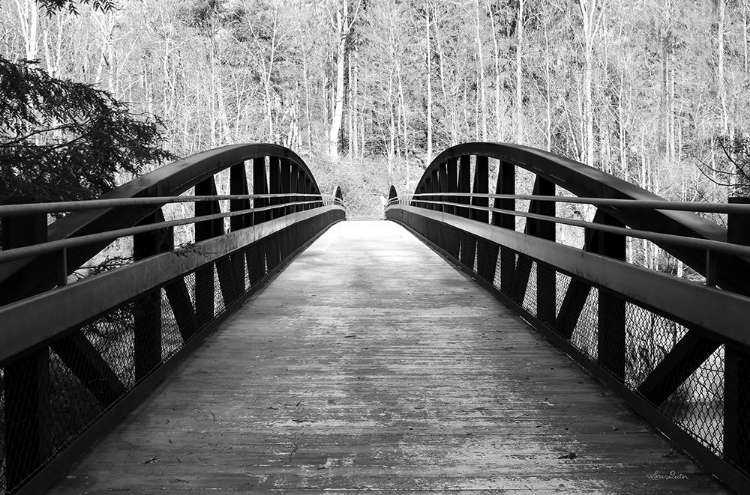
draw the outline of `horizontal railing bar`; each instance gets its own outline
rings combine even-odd
[[[620,227],[610,226],[594,223],[518,211],[458,203],[446,202],[437,202],[420,199],[420,203],[443,205],[507,214],[579,227],[605,232],[623,235],[629,237],[699,249],[709,250],[739,256],[750,257],[750,247],[721,241],[680,236]],[[453,216],[457,215],[447,214]]]
[[[514,250],[562,271],[582,278],[597,286],[609,289],[647,308],[653,308],[689,324],[705,329],[723,339],[750,347],[750,334],[746,330],[747,316],[750,312],[750,297],[706,286],[593,253],[587,252],[551,241],[508,229],[433,210],[405,205],[404,211],[444,223]],[[705,311],[705,307],[722,309],[719,311]]]
[[[55,289],[0,307],[0,321],[4,322],[0,330],[0,363],[10,359],[21,352],[50,340],[108,310],[194,270],[225,255],[297,223],[335,210],[339,206],[332,205],[323,208],[301,211],[204,241],[195,244],[194,249],[183,252],[168,252],[149,257],[124,267],[81,280],[77,283]]]
[[[703,203],[651,200],[595,198],[557,196],[539,195],[523,195],[449,192],[435,192],[431,193],[419,193],[408,196],[403,200],[410,201],[418,197],[448,196],[453,197],[472,197],[496,199],[510,199],[543,201],[559,203],[590,204],[596,206],[606,206],[636,208],[713,213],[729,213],[750,214],[750,205],[746,204],[712,203]],[[400,198],[393,198],[388,202],[400,201]]]
[[[87,200],[63,202],[39,203],[30,203],[7,205],[0,205],[0,217],[18,216],[39,213],[55,213],[128,206],[140,206],[159,205],[171,203],[181,203],[211,201],[219,201],[245,199],[267,199],[293,197],[312,197],[319,198],[323,201],[332,201],[339,202],[340,200],[330,195],[303,193],[285,193],[283,194],[263,194],[229,195],[174,196],[158,197],[143,197],[131,198]],[[293,203],[286,203],[287,206]]]
[[[310,201],[306,202],[297,202],[235,211],[168,221],[146,225],[113,230],[71,238],[56,240],[24,247],[0,251],[0,263],[8,262],[29,257],[37,256],[97,242],[112,240],[122,237],[159,230],[170,227],[192,224],[207,221],[283,208],[295,205],[299,205],[319,203],[321,201]]]

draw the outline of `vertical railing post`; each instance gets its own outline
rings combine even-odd
[[[623,299],[600,289],[598,293],[598,363],[620,380],[624,380],[626,359],[625,303]],[[586,237],[591,240],[588,244],[591,252],[622,261],[626,260],[626,240],[623,235],[587,229]],[[623,223],[599,209],[595,215],[594,223],[611,226],[624,227]]]
[[[499,250],[497,245],[488,242],[482,238],[478,238],[476,251],[477,259],[477,272],[479,276],[489,283],[493,284]],[[489,159],[485,156],[476,156],[476,163],[474,177],[473,194],[489,194]],[[490,215],[488,210],[475,210],[471,209],[471,218],[476,221],[487,224],[489,223]],[[472,196],[472,205],[480,207],[489,207],[489,198],[485,196]]]
[[[253,195],[261,195],[268,194],[268,183],[266,169],[265,157],[258,157],[253,160]],[[269,213],[264,211],[262,212],[254,213],[254,224],[265,222],[270,218]],[[254,208],[262,208],[268,206],[269,202],[267,198],[255,198],[253,201]]]
[[[230,168],[230,195],[247,195],[249,192],[244,162],[239,164],[235,165]],[[246,214],[244,215],[232,216],[230,219],[230,227],[231,231],[236,231],[252,225],[252,214]],[[250,199],[234,199],[230,201],[230,211],[234,212],[250,209]]]
[[[432,205],[427,201],[431,201],[432,198],[430,194],[432,191],[431,177],[426,177],[424,183],[424,188],[423,192],[427,195],[422,198],[424,202],[424,208],[428,209],[432,209]]]
[[[556,273],[554,269],[541,263],[537,263],[537,288],[536,292],[537,302],[537,318],[548,325],[554,325],[556,314]],[[556,224],[552,221],[527,219],[528,233],[537,237],[555,242],[556,238]],[[530,213],[555,217],[555,203],[550,201],[532,200],[530,207]],[[541,196],[555,196],[555,184],[538,176],[535,185],[533,194]]]
[[[283,194],[291,194],[291,163],[289,159],[283,158],[280,162],[281,173],[280,182],[280,192]],[[281,216],[285,216],[291,213],[291,207],[286,206],[281,212]],[[281,204],[287,204],[291,202],[291,198],[287,196],[281,199]]]
[[[450,158],[447,163],[447,180],[448,186],[446,189],[448,192],[453,193],[457,192],[458,188],[458,158]],[[447,211],[452,214],[456,214],[456,206],[451,206]],[[449,196],[449,201],[453,203],[459,202],[455,196]]]
[[[300,192],[299,189],[299,178],[300,172],[299,165],[295,162],[291,162],[290,188],[291,192],[295,194]],[[297,202],[301,199],[295,195],[289,200],[293,203],[292,212],[295,213],[301,210]]]
[[[269,194],[281,194],[280,161],[278,157],[271,156],[273,157],[269,157]],[[273,219],[278,218],[284,214],[279,208],[272,208],[270,218]],[[270,205],[275,206],[281,204],[281,199],[276,197],[270,199]]]
[[[232,274],[232,278],[234,282],[234,295],[238,296],[246,291],[245,280],[245,256],[241,253],[233,253],[230,257]],[[235,195],[245,195],[249,194],[245,163],[244,162],[230,167],[230,194]],[[234,232],[252,225],[252,214],[244,214],[230,217],[230,230]],[[230,200],[230,211],[242,211],[250,208],[250,199]]]
[[[134,302],[134,364],[136,381],[140,381],[162,362],[162,311],[161,290],[159,289],[142,297]],[[174,247],[174,237],[173,228],[166,228],[133,235],[133,256],[135,262],[157,254],[172,251]],[[138,225],[153,225],[164,221],[163,213],[160,209],[141,220]]]
[[[309,176],[306,176],[304,180],[305,181],[305,185],[304,189],[305,193],[309,195],[313,193],[313,189],[312,182]],[[315,204],[309,202],[305,207],[306,210],[313,209]],[[314,197],[306,196],[306,201],[312,201]]]
[[[473,270],[476,258],[477,238],[475,235],[462,231],[460,235],[460,262],[470,270]],[[471,174],[471,155],[465,155],[460,157],[459,178],[459,188],[461,193],[472,193]],[[465,207],[461,209],[461,216],[465,218],[473,218],[473,209]],[[472,203],[470,195],[461,198],[461,203],[468,206]]]
[[[49,379],[49,349],[44,347],[4,366],[4,403],[5,470],[6,486],[10,492],[19,485],[49,457],[50,449],[47,441],[49,417],[46,411],[49,401],[50,386]],[[2,249],[12,249],[47,242],[47,226],[45,213],[2,218]],[[31,198],[14,198],[14,202],[23,203],[33,202]]]
[[[465,155],[460,157],[458,183],[458,192],[463,193],[470,193],[471,189],[470,176],[471,156]],[[466,218],[470,218],[470,210],[467,208],[460,208],[459,215]],[[461,197],[458,202],[464,204],[469,204],[470,199],[467,195],[466,197]]]
[[[451,202],[454,200],[449,196],[444,194],[450,190],[449,185],[447,168],[447,164],[448,163],[444,162],[438,165],[439,171],[439,182],[440,190],[443,194],[439,197],[441,202]],[[451,207],[443,204],[439,211],[450,213]]]
[[[473,194],[488,194],[489,190],[488,185],[489,180],[488,157],[484,156],[476,156],[476,162],[474,178]],[[473,210],[472,208],[470,218],[483,223],[489,223],[489,211]],[[478,197],[474,196],[472,198],[472,205],[486,207],[490,204],[487,197]]]
[[[501,292],[509,294],[511,289],[515,264],[515,253],[510,249],[503,246],[500,251],[501,287]],[[496,189],[496,194],[515,195],[515,165],[508,162],[500,161],[499,165]],[[511,230],[515,230],[515,215],[504,213],[498,214],[493,212],[492,219],[492,224],[504,228]],[[496,198],[494,204],[495,208],[515,211],[515,199],[508,199]]]
[[[733,465],[746,472],[750,471],[750,356],[745,350],[733,345],[725,345],[724,425],[724,455]],[[750,246],[750,215],[738,213],[729,213],[728,220],[727,240],[731,243]],[[744,197],[729,198],[730,204],[741,204],[750,205],[750,198]]]
[[[196,314],[199,326],[203,326],[214,318],[215,312],[215,287],[213,262],[196,270],[195,280],[196,278],[195,298]],[[223,235],[223,219],[199,221],[199,217],[215,214],[220,212],[218,201],[200,201],[195,203],[195,243]],[[215,196],[217,192],[213,176],[195,185],[195,192],[196,196]]]
[[[431,182],[432,190],[431,192],[435,193],[439,193],[440,191],[439,176],[439,172],[437,168],[434,168],[431,173]],[[440,195],[434,195],[430,197],[430,200],[434,202],[436,201],[440,201]],[[438,210],[442,211],[442,205],[433,204],[432,207],[433,210]]]

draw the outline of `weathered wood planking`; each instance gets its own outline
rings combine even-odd
[[[487,293],[403,229],[391,222],[347,222],[337,224],[303,253],[265,289],[252,298],[147,400],[110,434],[51,492],[55,493],[175,491],[365,491],[517,491],[576,493],[723,493],[725,489],[678,452],[625,405]],[[676,479],[650,479],[674,472]]]

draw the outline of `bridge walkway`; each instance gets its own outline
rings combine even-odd
[[[334,225],[260,293],[256,294],[83,459],[51,493],[228,491],[421,491],[605,493],[721,493],[726,491],[712,477],[688,460],[617,398],[475,283],[401,227],[391,222],[349,222]]]

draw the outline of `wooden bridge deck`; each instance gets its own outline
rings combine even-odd
[[[605,493],[723,493],[725,489],[683,456],[618,399],[472,281],[395,223],[379,221],[339,223],[330,229],[261,292],[255,295],[190,357],[145,402],[103,440],[52,493],[228,491],[421,491]]]

